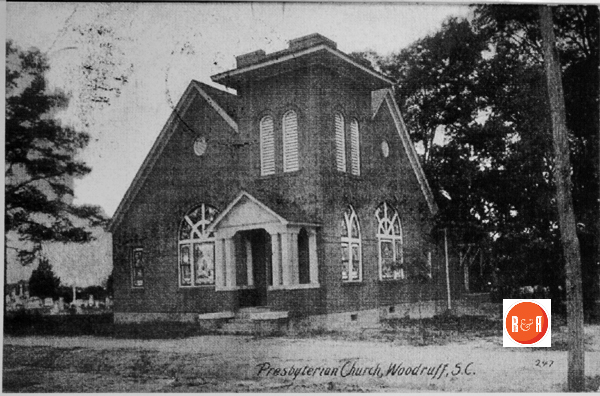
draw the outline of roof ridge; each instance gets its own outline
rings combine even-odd
[[[191,104],[194,98],[194,91],[208,103],[230,126],[234,132],[238,132],[237,122],[226,112],[213,96],[208,94],[205,89],[208,85],[192,80],[182,95],[154,142],[150,150],[147,154],[116,210],[109,224],[108,231],[113,232],[123,218],[125,212],[137,194],[142,184],[176,129],[176,127],[180,120],[179,114],[184,114]],[[230,95],[237,100],[237,96],[224,92]],[[217,88],[213,89],[222,92]]]
[[[373,115],[373,119],[376,117],[384,102],[387,103],[388,108],[394,124],[399,135],[406,154],[410,164],[414,172],[418,183],[424,196],[430,211],[434,215],[439,211],[432,191],[417,154],[416,150],[408,132],[398,105],[391,89],[387,89],[383,94],[383,99]]]
[[[214,86],[210,85],[198,80],[194,79],[191,80],[191,81],[197,84],[202,86],[204,89],[204,87],[218,91],[220,93],[225,94],[232,97],[237,98],[238,98],[238,95],[234,93],[228,92],[227,91]]]

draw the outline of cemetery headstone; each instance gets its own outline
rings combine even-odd
[[[59,305],[59,301],[55,301],[50,311],[50,314],[55,315],[59,313],[60,313]]]
[[[34,298],[29,300],[28,300],[25,305],[26,309],[34,309],[41,308],[42,306],[42,301],[38,298]]]

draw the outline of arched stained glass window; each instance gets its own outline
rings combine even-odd
[[[184,287],[207,285],[214,285],[214,235],[207,232],[207,228],[214,220],[218,213],[216,209],[203,203],[186,214],[181,222],[179,234],[179,286]]]
[[[358,218],[352,206],[348,206],[343,214],[341,232],[341,242],[342,258],[341,263],[342,281],[362,281],[361,239],[360,238],[360,228]]]
[[[378,221],[378,228],[377,235],[379,250],[379,259],[380,279],[384,280],[399,279],[403,279],[406,277],[404,265],[402,229],[398,212],[391,206],[384,202],[376,210],[375,214]]]

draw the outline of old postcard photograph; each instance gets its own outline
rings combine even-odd
[[[215,2],[57,3],[13,2],[6,4],[5,93],[4,287],[2,393],[387,392],[600,392],[600,201],[599,6],[590,4],[541,4],[358,2]]]

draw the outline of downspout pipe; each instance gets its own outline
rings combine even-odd
[[[448,245],[447,232],[447,228],[444,228],[444,236],[445,258],[445,265],[446,275],[447,297],[447,310],[451,310],[452,306],[451,305],[451,298],[450,281],[449,262]]]

